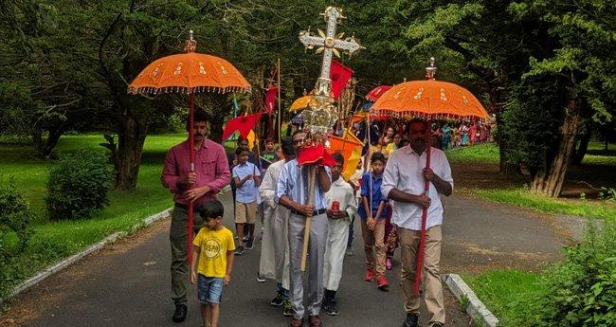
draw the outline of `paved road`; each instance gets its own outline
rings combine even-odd
[[[196,296],[190,296],[189,317],[185,323],[177,325],[170,320],[173,308],[169,300],[169,265],[170,253],[167,235],[169,220],[159,223],[92,256],[44,282],[40,286],[17,298],[12,307],[0,317],[0,326],[88,327],[93,326],[200,326]],[[533,269],[558,258],[559,250],[567,240],[548,218],[505,206],[462,197],[452,197],[446,201],[446,220],[444,225],[443,272],[472,272],[494,267]],[[361,251],[361,239],[355,242],[356,255],[345,259],[345,272],[338,295],[341,314],[335,318],[324,316],[325,326],[400,326],[404,316],[402,309],[402,295],[397,282],[399,265],[397,261],[393,271],[388,273],[392,284],[388,293],[378,291],[374,283],[366,283],[362,279],[365,268]],[[274,295],[274,282],[257,283],[255,277],[258,264],[260,242],[255,248],[237,259],[232,284],[225,289],[223,296],[221,326],[287,326],[289,320],[281,315],[280,310],[270,306],[269,301]],[[448,292],[446,298],[448,326],[469,326],[469,320]],[[230,209],[230,200],[224,197],[225,208]]]

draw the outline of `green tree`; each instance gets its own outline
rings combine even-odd
[[[611,55],[614,49],[614,5],[591,1],[505,1],[443,2],[439,1],[411,2],[401,1],[391,14],[407,18],[408,24],[404,35],[408,43],[400,49],[414,53],[437,52],[444,58],[462,58],[464,69],[459,72],[469,77],[468,81],[461,79],[463,83],[487,95],[490,109],[496,109],[500,132],[498,140],[501,150],[501,169],[504,162],[525,163],[530,166],[534,179],[531,190],[550,196],[559,196],[582,117],[588,117],[598,122],[612,120],[614,97],[614,61]]]
[[[531,190],[551,196],[559,196],[565,175],[583,118],[587,118],[599,123],[605,123],[613,120],[616,88],[616,62],[613,57],[616,46],[616,4],[588,1],[522,1],[509,6],[518,19],[537,19],[554,45],[553,50],[544,57],[530,57],[530,69],[522,76],[521,85],[527,84],[530,89],[536,92],[532,95],[519,97],[516,93],[511,99],[513,106],[525,106],[529,99],[544,97],[553,99],[549,104],[542,107],[525,107],[538,113],[545,110],[553,112],[553,117],[558,124],[548,130],[553,137],[539,141],[537,149],[542,158],[537,164]],[[542,88],[547,80],[553,87],[548,89]]]

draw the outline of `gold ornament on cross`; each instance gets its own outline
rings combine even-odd
[[[311,133],[328,133],[337,119],[338,115],[331,89],[331,84],[330,73],[333,55],[340,57],[340,50],[350,56],[361,49],[366,49],[361,46],[356,38],[350,37],[343,39],[344,33],[336,34],[337,25],[345,18],[342,14],[342,9],[331,6],[326,8],[325,12],[321,14],[327,23],[327,31],[318,30],[318,36],[311,32],[310,28],[306,31],[300,31],[299,38],[304,45],[306,49],[312,49],[317,46],[316,54],[323,53],[323,58],[320,76],[317,81],[309,103],[309,108],[303,112],[306,124]]]

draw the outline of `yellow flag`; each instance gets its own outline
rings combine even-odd
[[[253,130],[250,130],[249,134],[247,135],[248,145],[251,152],[254,147],[255,143],[256,135]]]

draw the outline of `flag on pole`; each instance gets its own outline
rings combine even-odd
[[[271,86],[266,90],[265,99],[265,106],[268,114],[271,115],[275,107],[278,89],[279,88],[275,86]]]
[[[343,65],[339,62],[333,59],[330,73],[330,77],[332,84],[332,92],[335,99],[338,99],[351,78],[353,74],[353,70]]]
[[[256,125],[259,121],[263,113],[254,113],[256,114],[247,115],[234,118],[228,121],[225,127],[222,137],[223,142],[229,138],[234,132],[239,131],[241,137],[246,139],[250,132]]]
[[[332,154],[337,152],[341,153],[345,160],[345,164],[342,173],[343,178],[348,181],[355,171],[358,163],[361,158],[362,150],[364,144],[352,133],[347,130],[345,130],[342,137],[333,136],[329,136],[330,146],[328,152]]]

